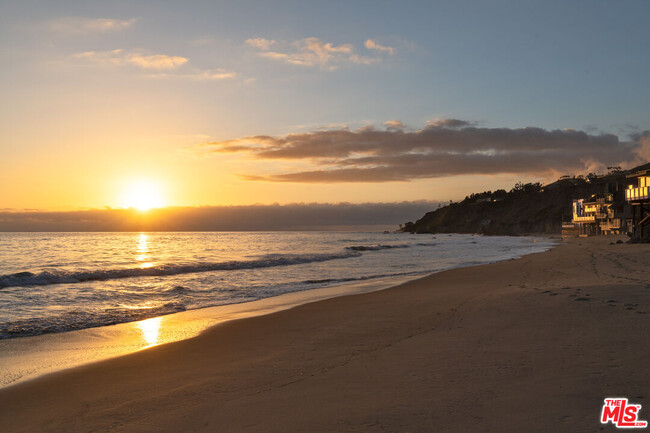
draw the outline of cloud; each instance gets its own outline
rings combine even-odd
[[[431,127],[446,128],[460,128],[472,126],[476,126],[479,122],[448,118],[441,119],[437,118],[432,120],[427,121],[426,124]]]
[[[461,175],[521,174],[547,176],[574,172],[597,171],[613,165],[631,165],[639,160],[641,151],[646,148],[639,142],[621,142],[616,135],[608,134],[594,135],[574,130],[547,130],[535,127],[515,128],[478,128],[475,122],[456,119],[436,119],[420,130],[405,130],[401,122],[393,120],[386,123],[387,130],[377,130],[371,127],[355,130],[341,129],[289,134],[281,137],[257,136],[204,143],[200,148],[204,153],[245,152],[260,160],[296,160],[313,165],[311,170],[267,175],[243,174],[242,179],[258,181],[319,183],[348,182],[387,182]]]
[[[275,44],[275,40],[271,40],[263,38],[250,38],[245,41],[246,44],[253,47],[263,51],[268,51],[270,50],[272,45]]]
[[[259,38],[253,38],[245,41],[246,44],[258,50],[260,56],[294,65],[309,67],[319,67],[324,69],[335,70],[341,63],[350,63],[367,65],[381,61],[381,57],[370,57],[361,55],[355,52],[354,46],[348,43],[339,45],[321,41],[319,38],[312,37],[301,39],[288,44],[284,43],[278,43],[274,40]],[[381,47],[381,49],[373,48],[374,50],[385,51],[388,47]],[[272,49],[279,45],[279,49]]]
[[[88,51],[81,53],[75,54],[76,58],[85,60],[101,64],[126,65],[134,65],[144,69],[166,70],[176,68],[188,62],[187,58],[179,56],[172,56],[164,54],[155,54],[149,55],[136,52],[126,52],[120,49],[105,51]]]
[[[153,73],[147,74],[148,77],[158,79],[168,79],[172,78],[187,79],[197,81],[218,81],[237,78],[239,73],[221,68],[215,69],[205,69],[207,70],[196,69],[187,73],[182,73],[175,71],[168,72],[164,71],[158,71]],[[246,83],[247,79],[242,82]]]
[[[639,157],[638,163],[641,164],[650,161],[650,129],[634,135],[635,139],[638,141],[639,145],[638,153]]]
[[[240,75],[234,71],[222,68],[206,69],[186,68],[179,72],[178,68],[189,62],[189,58],[178,56],[172,56],[164,54],[145,54],[137,51],[127,52],[121,49],[117,49],[106,51],[89,51],[75,54],[74,58],[101,65],[111,65],[120,66],[131,65],[150,72],[146,75],[151,78],[165,79],[166,78],[175,78],[188,79],[198,81],[216,81],[236,78]]]
[[[125,63],[123,52],[123,50],[119,49],[104,51],[87,51],[79,53],[74,54],[74,58],[100,64],[112,64],[117,65]]]
[[[425,213],[434,209],[437,203],[424,201],[417,202],[352,204],[348,203],[329,204],[324,203],[274,205],[217,206],[197,207],[175,207],[149,210],[145,219],[139,211],[130,209],[102,209],[62,212],[22,211],[0,211],[0,231],[178,231],[281,230],[376,230],[397,229],[399,223],[419,218]]]
[[[132,26],[137,20],[134,18],[126,20],[122,20],[103,18],[66,17],[51,21],[50,26],[53,30],[69,33],[83,34],[94,33],[99,33],[119,31]]]
[[[391,55],[393,55],[395,51],[395,48],[393,47],[381,45],[377,43],[372,39],[367,39],[364,44],[365,47],[370,50],[375,50],[381,52],[385,52]]]
[[[400,129],[400,130],[405,128],[405,126],[401,121],[397,120],[388,120],[390,121],[386,121],[383,123],[389,130],[394,129]]]
[[[173,69],[187,62],[188,58],[177,56],[171,56],[162,54],[146,55],[134,53],[129,55],[125,58],[127,62],[138,66],[145,69]]]
[[[210,70],[201,70],[195,73],[186,75],[188,78],[192,78],[197,80],[206,81],[219,80],[236,78],[239,74],[236,72],[220,68]]]

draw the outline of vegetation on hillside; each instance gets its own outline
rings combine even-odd
[[[647,164],[625,172],[618,167],[610,167],[608,174],[600,175],[592,173],[585,176],[564,176],[550,184],[543,186],[539,183],[517,183],[510,191],[500,190],[474,193],[457,203],[450,203],[426,214],[420,219],[414,222],[408,222],[401,227],[402,231],[412,233],[478,233],[490,235],[516,235],[530,233],[560,233],[562,221],[571,221],[572,200],[582,198],[588,198],[594,194],[605,192],[613,193],[617,208],[624,206],[624,190],[626,186],[626,175],[640,169],[647,168]]]

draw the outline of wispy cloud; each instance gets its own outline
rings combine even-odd
[[[75,54],[75,58],[81,59],[102,64],[125,65],[134,65],[144,69],[153,69],[157,70],[174,69],[188,62],[187,58],[179,56],[172,56],[164,54],[145,54],[138,52],[126,52],[121,49],[106,51],[88,51],[81,53]]]
[[[153,78],[177,78],[188,79],[198,81],[218,81],[222,80],[233,79],[240,75],[236,72],[220,68],[216,69],[208,69],[204,70],[198,69],[186,73],[182,73],[174,71],[170,72],[163,72],[161,71],[147,75]]]
[[[187,58],[179,56],[171,56],[163,54],[145,55],[133,53],[125,56],[125,60],[130,63],[145,69],[173,69],[187,62]]]
[[[275,40],[271,40],[262,38],[250,38],[245,41],[246,44],[250,46],[258,49],[264,51],[268,51],[272,48],[270,47],[275,44]]]
[[[146,76],[152,78],[160,79],[171,78],[178,78],[199,81],[216,81],[236,78],[240,75],[234,71],[222,68],[204,69],[181,67],[188,63],[189,59],[185,57],[162,54],[147,54],[137,51],[127,51],[120,49],[105,51],[88,51],[75,54],[73,57],[79,60],[99,65],[126,66],[135,66],[147,72]]]
[[[260,160],[298,160],[312,164],[313,170],[268,175],[244,174],[243,179],[279,182],[307,182],[312,183],[405,181],[416,179],[458,175],[493,174],[522,174],[546,176],[576,172],[600,170],[609,165],[627,165],[638,162],[645,141],[621,142],[615,134],[594,135],[574,130],[548,130],[536,127],[516,128],[478,128],[475,122],[457,119],[436,119],[420,130],[407,130],[399,120],[386,121],[387,130],[379,130],[369,127],[356,130],[341,129],[290,134],[281,137],[257,136],[204,143],[199,147],[204,153],[245,152]]]
[[[228,70],[221,68],[210,70],[202,70],[191,74],[185,75],[189,78],[205,81],[220,80],[236,78],[239,74],[236,72]]]
[[[131,27],[137,20],[136,18],[126,20],[122,20],[105,18],[66,17],[65,17],[51,21],[49,24],[52,29],[56,31],[81,34],[86,33],[100,33],[118,31]]]
[[[322,41],[318,38],[311,37],[288,43],[282,43],[274,40],[262,38],[252,38],[245,41],[246,44],[258,50],[260,56],[284,62],[289,64],[310,67],[319,67],[325,69],[334,70],[344,63],[362,64],[367,65],[381,61],[381,57],[371,57],[363,55],[357,53],[354,46],[349,43],[338,45]],[[392,48],[376,45],[381,48],[374,47],[373,50],[386,52],[389,48],[392,55]]]
[[[395,53],[395,48],[393,47],[378,44],[375,40],[371,39],[367,39],[364,44],[367,49],[371,50],[375,50],[380,52],[384,52],[389,54],[392,55]]]

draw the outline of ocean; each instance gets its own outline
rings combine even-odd
[[[4,339],[75,330],[140,320],[186,310],[246,302],[293,292],[376,279],[422,275],[443,270],[507,260],[547,250],[554,244],[551,239],[532,237],[496,237],[450,234],[424,235],[335,232],[156,232],[152,233],[0,233],[0,338]]]

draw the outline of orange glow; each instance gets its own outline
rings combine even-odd
[[[147,345],[147,347],[155,345],[158,343],[160,328],[162,317],[157,317],[138,322],[137,325],[140,329],[142,333],[143,338]]]
[[[123,191],[122,202],[122,207],[135,208],[141,211],[145,211],[153,208],[165,206],[165,201],[160,186],[156,183],[146,180],[137,180],[129,183]]]
[[[149,262],[150,257],[149,252],[149,243],[147,234],[143,233],[140,233],[137,238],[137,244],[135,260],[140,263],[140,268],[148,268],[153,266],[153,263]]]

